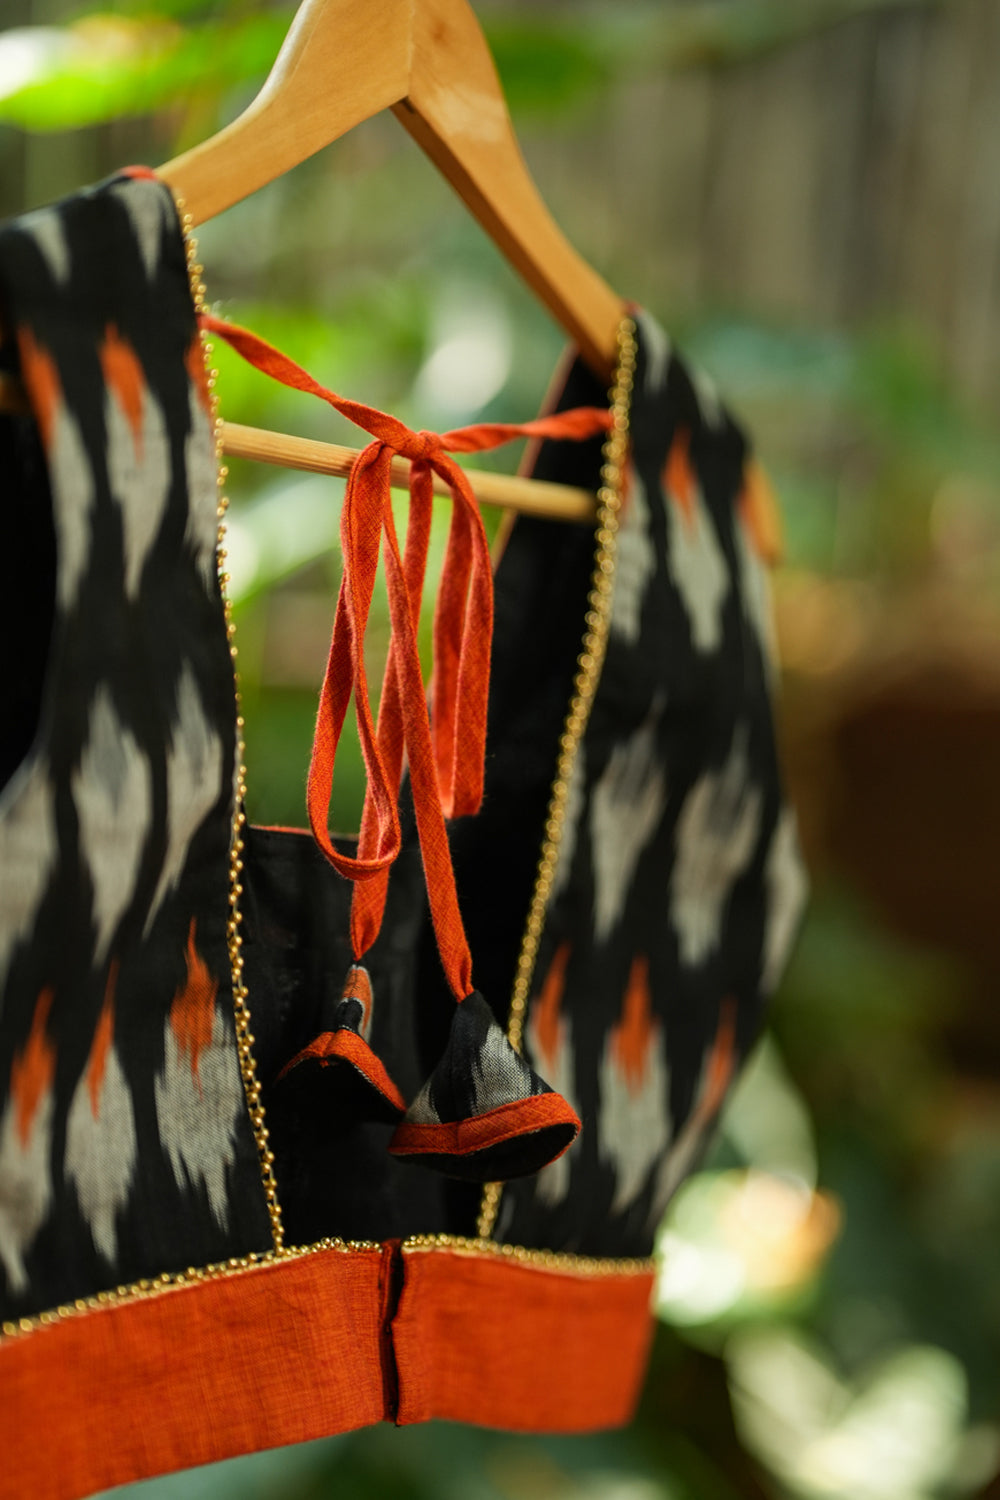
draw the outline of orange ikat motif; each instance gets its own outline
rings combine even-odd
[[[170,481],[166,411],[147,381],[146,373],[133,345],[109,322],[98,350],[105,387],[105,412],[108,482],[120,512],[125,556],[125,585],[128,596],[138,598],[143,573],[157,540],[168,505]]]
[[[38,423],[44,447],[49,451],[52,446],[57,409],[62,400],[62,388],[56,364],[51,355],[36,339],[31,329],[23,325],[18,331],[18,345],[23,379]]]
[[[694,526],[696,518],[697,486],[690,462],[690,433],[686,428],[678,427],[662,470],[661,479],[664,491],[678,504],[689,526]]]
[[[612,1212],[623,1212],[642,1190],[671,1136],[668,1116],[669,1076],[665,1054],[662,1023],[653,1015],[648,956],[638,953],[632,961],[619,1022],[608,1032],[600,1072],[601,1097],[599,1119],[601,1156],[614,1168],[616,1181]]]
[[[532,1008],[531,1019],[532,1054],[543,1066],[548,1072],[556,1067],[565,1041],[566,1022],[559,1016],[571,946],[565,941],[558,948],[549,967],[540,992]]]
[[[180,1054],[188,1059],[193,1078],[199,1079],[199,1060],[202,1053],[212,1042],[218,981],[214,979],[196,948],[196,919],[192,918],[189,929],[186,953],[187,975],[185,986],[175,995],[170,1011],[170,1025]]]
[[[537,996],[530,1009],[525,1038],[529,1054],[539,1067],[552,1087],[576,1109],[576,1080],[572,1041],[572,1023],[562,1009],[572,948],[570,942],[563,942],[556,950]],[[566,1197],[570,1187],[572,1148],[540,1171],[536,1179],[536,1193],[541,1200],[551,1207]]]
[[[610,1032],[610,1050],[622,1078],[633,1097],[641,1092],[649,1071],[650,1050],[660,1031],[659,1023],[653,1019],[648,976],[648,958],[639,954],[633,961],[621,1020]]]
[[[711,654],[719,650],[724,641],[723,606],[731,587],[729,569],[716,526],[705,500],[700,481],[691,460],[691,433],[687,428],[678,427],[661,472],[661,484],[665,498],[668,541],[668,572],[688,615],[692,645],[698,653]]]
[[[44,988],[37,999],[28,1036],[14,1058],[11,1069],[10,1094],[0,1122],[0,1258],[9,1291],[22,1292],[30,1281],[25,1264],[26,1255],[49,1212],[53,1194],[50,1158],[56,1052],[46,1030],[53,999],[53,990]]]
[[[155,1096],[160,1138],[179,1188],[185,1192],[202,1185],[217,1223],[224,1228],[229,1220],[227,1177],[234,1160],[238,1128],[246,1106],[243,1085],[236,1057],[232,1024],[216,1001],[219,985],[198,950],[195,919],[191,918],[185,952],[187,975],[184,986],[175,993],[165,1025],[163,1066],[155,1081]]]
[[[74,1185],[80,1212],[90,1231],[94,1246],[110,1265],[114,1263],[118,1246],[118,1215],[128,1202],[134,1181],[137,1151],[135,1120],[130,1089],[114,1044],[115,998],[119,969],[118,960],[111,960],[102,1006],[95,1028],[87,1064],[75,1088],[68,1113],[64,1164],[66,1180]]]
[[[757,553],[765,562],[774,565],[781,561],[784,546],[782,519],[776,496],[766,471],[758,461],[752,459],[745,465],[743,486],[737,500],[738,513]]]
[[[86,1071],[86,1079],[93,1119],[98,1117],[101,1091],[105,1076],[114,1029],[114,996],[119,965],[117,960],[112,960],[102,1007],[95,1032]]]
[[[23,1047],[16,1055],[12,1064],[10,1093],[16,1109],[17,1129],[21,1145],[26,1148],[36,1115],[44,1096],[50,1091],[55,1072],[56,1055],[54,1046],[47,1036],[46,1028],[53,998],[53,991],[46,987],[39,995],[28,1037]]]
[[[121,337],[113,324],[108,324],[99,354],[105,385],[115,396],[132,432],[137,455],[141,457],[143,446],[144,398],[146,383],[141,364],[130,344]]]

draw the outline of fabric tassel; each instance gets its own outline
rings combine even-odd
[[[373,1008],[373,995],[370,976],[365,966],[354,964],[348,972],[341,996],[334,1009],[330,1027],[322,1032],[286,1064],[275,1082],[282,1083],[303,1069],[313,1074],[318,1070],[348,1064],[355,1081],[363,1084],[360,1101],[361,1117],[395,1122],[404,1114],[406,1107],[404,1098],[370,1045]]]
[[[552,1090],[511,1046],[482,995],[475,990],[457,1006],[445,1051],[431,1076],[409,1108],[388,1145],[393,1155],[440,1171],[449,1176],[472,1182],[503,1180],[532,1174],[564,1153],[580,1131],[579,1118],[562,1096]]]

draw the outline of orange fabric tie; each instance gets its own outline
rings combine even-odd
[[[347,483],[341,518],[343,568],[308,777],[307,804],[313,837],[338,872],[355,882],[350,920],[354,959],[360,960],[379,934],[385,905],[389,870],[401,847],[398,794],[406,756],[433,925],[444,970],[456,1000],[465,999],[473,988],[471,959],[459,908],[444,818],[476,813],[482,801],[493,610],[492,570],[482,519],[469,480],[449,453],[483,451],[520,437],[581,440],[605,432],[611,423],[607,409],[580,408],[520,424],[480,423],[446,433],[414,432],[392,415],[333,394],[288,357],[250,331],[209,314],[201,314],[201,326],[224,339],[251,364],[286,385],[320,397],[375,438],[355,459]],[[368,780],[356,857],[338,852],[331,841],[328,824],[336,752],[352,695]],[[433,472],[448,483],[454,504],[434,620],[431,706],[429,714],[416,642],[430,534]],[[383,535],[391,636],[377,725],[373,722],[364,657],[364,641]],[[410,511],[404,548],[401,552],[390,499],[390,468],[394,454],[410,460]]]

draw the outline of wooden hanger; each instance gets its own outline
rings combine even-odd
[[[580,348],[581,354],[602,379],[610,379],[624,303],[569,245],[542,201],[521,156],[489,48],[466,0],[303,0],[264,87],[242,115],[211,138],[158,169],[157,173],[182,199],[195,224],[202,223],[294,167],[366,119],[389,107],[457,191],[479,222]],[[232,455],[327,472],[341,472],[355,451],[225,424],[223,450]],[[575,519],[593,512],[593,499],[580,490],[559,498],[561,487],[549,485],[534,512]],[[491,501],[523,510],[530,480],[506,487],[502,476],[479,476],[478,495],[486,500],[481,480],[486,479]]]
[[[547,210],[524,165],[488,45],[466,0],[303,0],[265,85],[243,114],[216,135],[157,170],[184,200],[197,225],[275,179],[370,117],[389,107],[452,185],[493,240],[579,346],[585,359],[607,380],[614,366],[616,330],[625,309],[622,301],[569,245]]]

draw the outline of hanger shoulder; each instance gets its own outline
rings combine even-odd
[[[468,0],[304,0],[262,91],[243,114],[215,136],[163,166],[158,174],[183,198],[195,224],[214,216],[291,168],[376,113],[389,107],[441,170],[494,241],[579,346],[586,360],[606,379],[614,365],[616,329],[624,309],[622,301],[570,246],[544,205],[521,156],[489,49]]]
[[[211,218],[286,172],[367,119],[403,99],[408,87],[412,0],[305,0],[298,10],[273,67],[259,94],[238,118],[215,135],[158,169],[158,173],[184,200],[196,224]]]
[[[586,360],[607,379],[615,365],[616,332],[625,308],[623,301],[574,250],[552,218],[530,176],[519,147],[489,48],[467,0],[416,0],[409,92],[393,112],[442,172],[499,248],[578,344]]]

